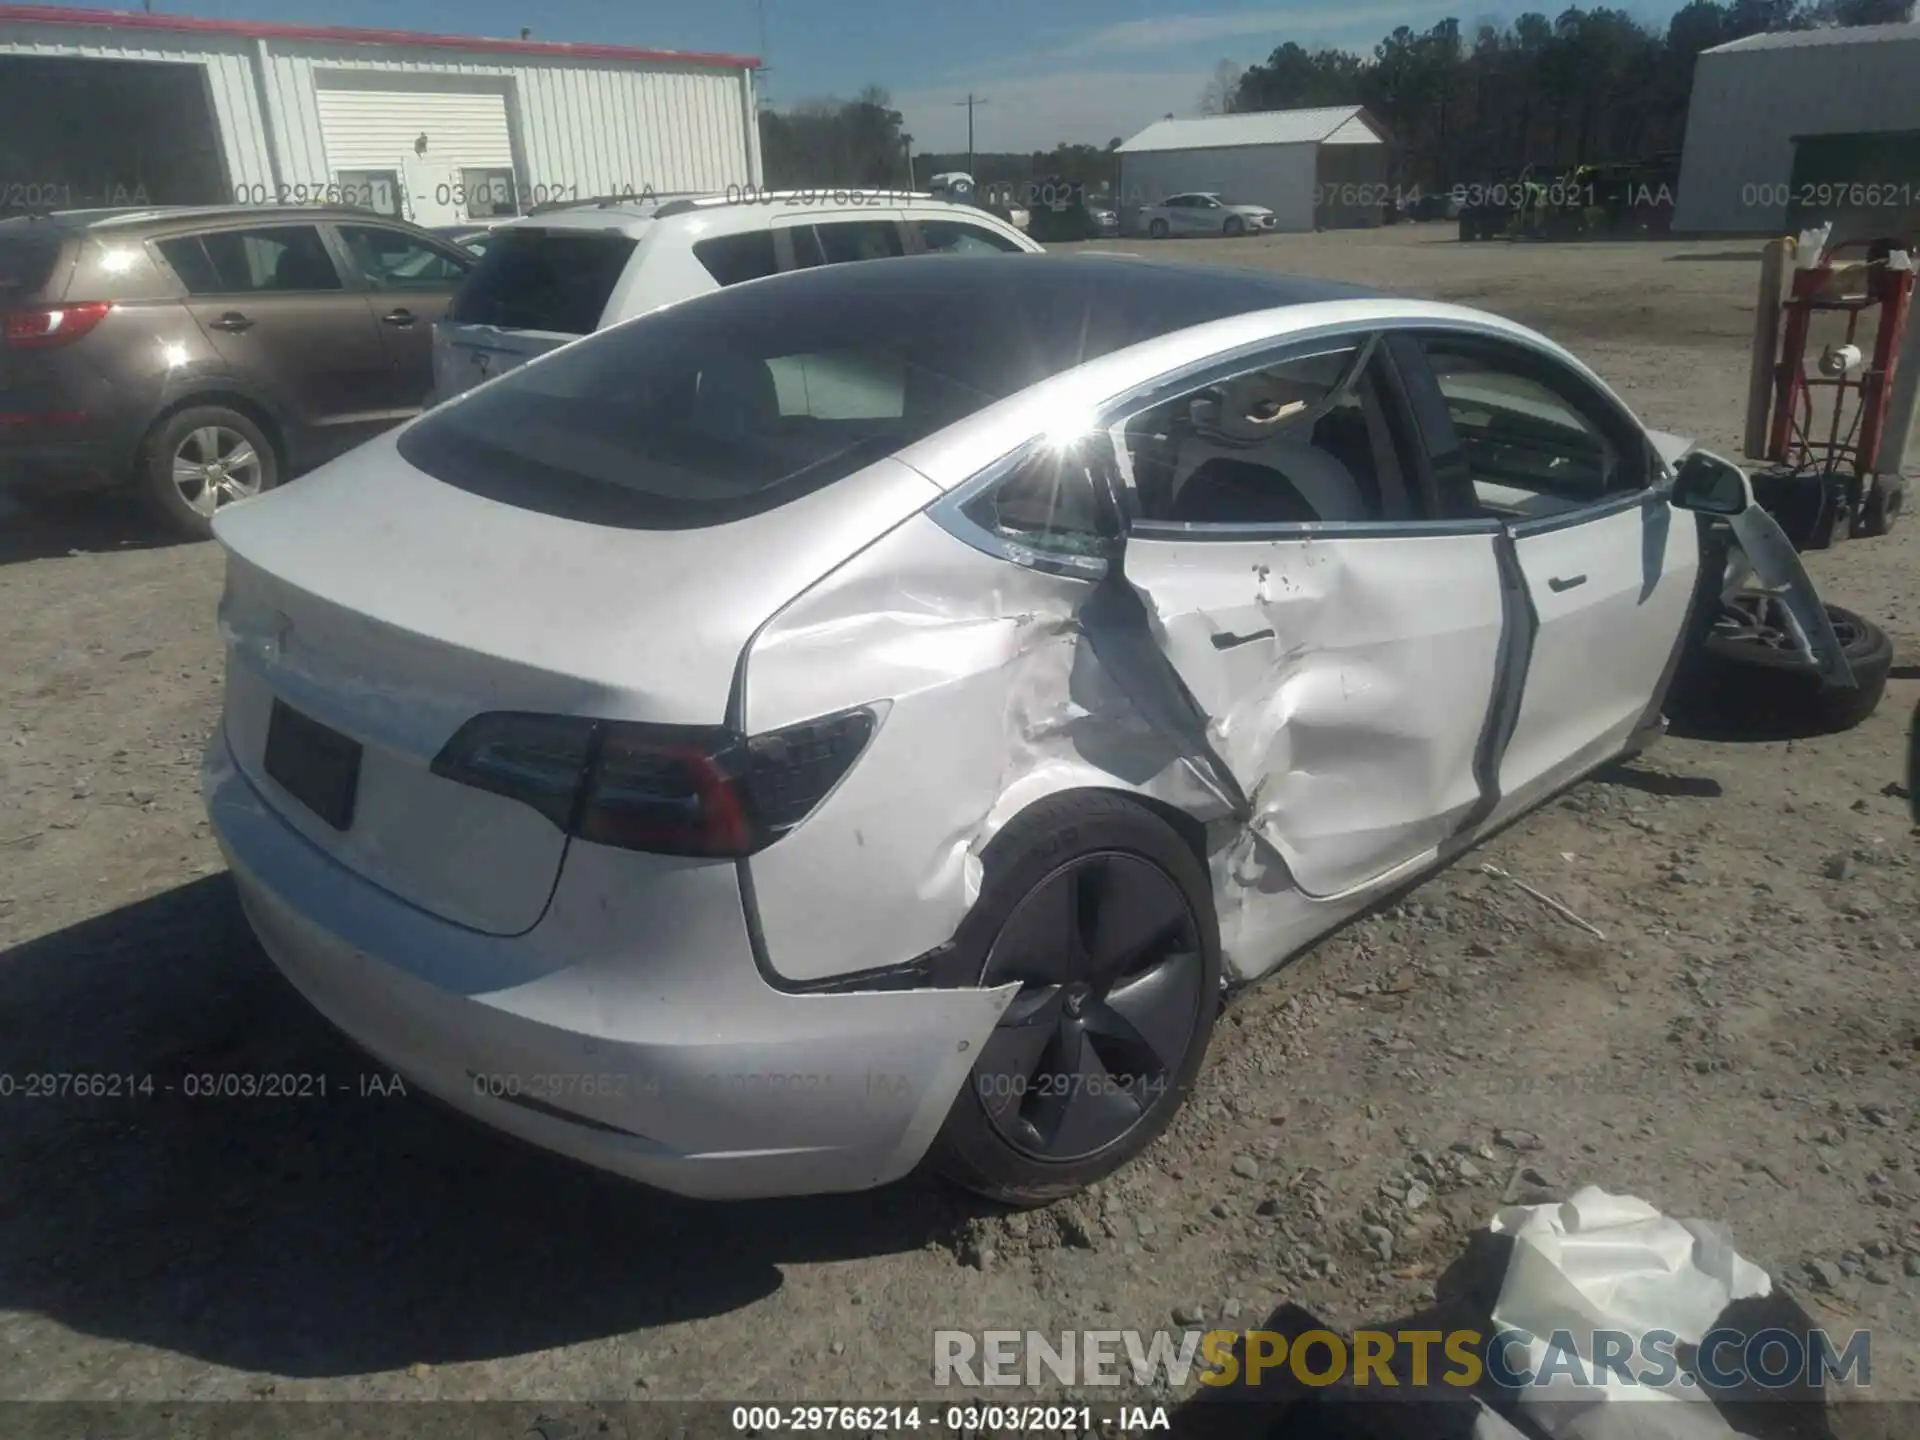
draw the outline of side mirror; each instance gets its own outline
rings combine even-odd
[[[1754,501],[1746,472],[1734,463],[1708,451],[1696,450],[1687,453],[1678,463],[1670,502],[1677,508],[1717,516],[1733,516],[1743,513]]]

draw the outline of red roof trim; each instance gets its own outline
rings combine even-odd
[[[226,35],[261,39],[309,40],[351,44],[416,46],[475,52],[523,54],[558,59],[645,61],[737,70],[760,67],[760,57],[721,53],[664,51],[623,46],[429,34],[403,31],[208,19],[161,14],[72,9],[58,6],[0,4],[0,23],[34,23],[102,28]]]

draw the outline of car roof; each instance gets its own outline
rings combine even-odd
[[[68,230],[113,230],[259,217],[263,223],[291,220],[349,219],[407,226],[407,222],[361,207],[338,205],[232,205],[156,206],[81,209],[54,211],[39,216],[11,217]]]
[[[749,282],[765,304],[789,293],[798,300],[839,293],[850,307],[885,309],[892,305],[949,313],[1002,313],[1082,306],[1092,321],[1112,324],[1140,339],[1234,315],[1294,305],[1343,300],[1388,298],[1378,289],[1279,272],[1152,260],[1118,253],[1084,252],[1075,254],[919,255],[880,261],[810,267]]]
[[[808,208],[837,213],[892,206],[942,210],[974,217],[987,213],[974,206],[960,204],[926,192],[836,187],[783,190],[734,187],[724,192],[710,191],[600,197],[540,207],[526,215],[505,221],[495,228],[535,228],[613,231],[636,238],[657,222],[691,214],[712,215],[717,212],[756,213],[767,207],[777,207],[784,213]]]

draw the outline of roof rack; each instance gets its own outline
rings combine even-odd
[[[712,195],[711,191],[682,191],[660,192],[648,189],[637,193],[630,191],[613,194],[542,202],[531,206],[526,213],[528,217],[565,211],[595,208],[606,209],[624,206],[657,209],[663,204]]]
[[[675,198],[659,206],[654,212],[654,218],[665,218],[719,205],[755,205],[797,201],[803,204],[831,202],[837,197],[859,197],[885,201],[938,200],[931,192],[867,187],[823,187],[776,190],[736,187],[723,194],[707,193]]]

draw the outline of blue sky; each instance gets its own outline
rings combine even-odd
[[[990,101],[976,112],[976,143],[981,150],[1045,149],[1060,140],[1097,143],[1133,133],[1166,113],[1193,114],[1201,91],[1219,59],[1253,64],[1289,38],[1309,48],[1330,44],[1364,50],[1399,23],[1422,29],[1452,13],[1467,27],[1534,7],[1552,13],[1558,3],[1449,4],[1444,0],[1313,0],[1285,7],[1206,0],[1027,0],[970,0],[963,5],[891,0],[764,0],[766,88],[776,104],[830,95],[850,96],[870,82],[890,90],[921,150],[965,149],[965,111],[953,104],[970,90]],[[458,0],[155,0],[155,9],[198,16],[510,36],[529,25],[539,39],[760,53],[760,10],[753,0]],[[1620,6],[1663,23],[1673,0]],[[127,8],[132,0],[95,0],[99,8]]]

